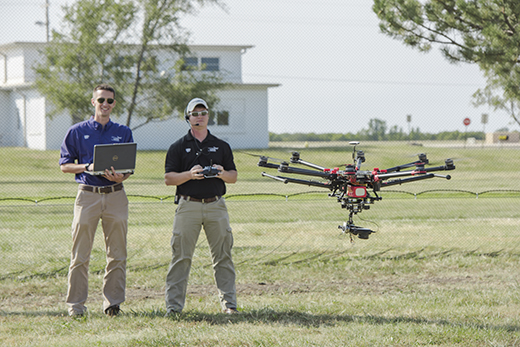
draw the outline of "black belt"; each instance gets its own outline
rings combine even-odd
[[[80,190],[92,192],[101,194],[105,194],[113,192],[122,190],[123,189],[123,185],[122,183],[118,183],[110,186],[98,186],[80,185]]]
[[[199,202],[206,203],[210,203],[216,201],[220,199],[220,196],[216,196],[207,198],[201,198],[203,199],[196,198],[189,196],[180,195],[181,198],[188,201]]]

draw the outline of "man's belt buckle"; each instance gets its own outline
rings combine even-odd
[[[115,188],[114,185],[110,185],[112,186],[107,186],[97,187],[97,192],[100,194],[105,194],[113,192],[115,192]]]

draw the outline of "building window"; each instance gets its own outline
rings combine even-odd
[[[214,58],[204,57],[200,59],[200,64],[201,70],[206,71],[219,71],[219,58]],[[196,57],[183,57],[184,64],[182,68],[183,71],[190,70],[197,70],[199,66],[199,59]]]
[[[182,67],[182,70],[186,71],[187,70],[196,70],[198,67],[198,58],[196,57],[186,57],[184,58],[183,59],[184,63]]]
[[[207,71],[219,71],[219,58],[201,58],[201,62],[202,70]]]
[[[221,125],[225,126],[229,125],[229,112],[227,111],[215,111],[217,112],[210,113],[210,117],[208,121],[208,125]]]
[[[217,125],[229,125],[229,112],[227,111],[218,111],[216,116],[217,120]]]

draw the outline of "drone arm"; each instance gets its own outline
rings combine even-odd
[[[296,163],[303,165],[316,169],[323,171],[325,168],[321,166],[308,162],[304,161],[300,159],[291,162]]]
[[[420,180],[427,179],[435,177],[435,174],[429,173],[431,174],[428,174],[417,176],[412,177],[404,179],[398,179],[385,182],[381,182],[381,187],[384,187],[396,185],[400,185],[402,184]]]
[[[322,171],[324,171],[325,168],[321,166],[305,161],[301,160],[300,157],[300,153],[298,152],[292,152],[292,156],[290,160],[292,162],[290,163],[295,163],[303,165]]]
[[[426,154],[422,153],[421,153],[419,154],[418,155],[418,161],[412,162],[410,163],[397,166],[387,169],[386,172],[391,173],[389,172],[399,171],[402,169],[411,167],[416,166],[423,166],[427,164],[429,164],[429,160],[427,158]]]
[[[409,167],[419,164],[417,163],[411,163],[392,168],[386,170],[387,173],[377,175],[381,179],[403,176],[420,174],[427,172],[439,171],[454,170],[455,166],[452,159],[446,159],[445,162],[446,165],[433,167],[421,167],[414,170],[402,171],[398,171],[402,168]],[[445,178],[447,176],[439,176]],[[396,170],[398,172],[392,172]]]
[[[274,179],[280,181],[284,183],[295,183],[305,185],[331,189],[331,187],[327,184],[322,182],[292,178],[287,177],[277,176],[270,175],[264,172],[262,172],[262,176],[263,176]]]
[[[297,174],[313,176],[329,179],[331,178],[331,174],[330,173],[312,170],[296,168],[281,165],[281,166],[278,167],[278,171],[281,172],[291,174]]]
[[[261,161],[257,164],[259,165],[257,166],[270,168],[277,169],[278,169],[279,165],[274,164],[266,162],[267,161]]]
[[[425,171],[429,172],[434,171],[443,171],[454,170],[455,168],[455,164],[454,166],[452,162],[450,166],[449,164],[444,166],[430,167],[425,168]]]
[[[283,182],[285,184],[289,183],[288,182],[286,179],[281,177],[268,174],[264,172],[262,172],[261,175],[265,177],[266,177]]]
[[[417,165],[419,163],[415,162],[410,163],[401,165],[386,169],[386,172],[390,173],[393,172],[397,171],[398,172],[402,169],[409,168]]]
[[[412,175],[416,174],[414,172],[414,171],[399,171],[399,172],[380,174],[378,174],[377,177],[384,180],[385,179],[396,177],[400,177]]]
[[[270,163],[269,164],[265,158],[261,158],[257,165],[261,167],[276,169],[280,172],[293,174],[297,174],[313,176],[319,177],[327,179],[332,179],[331,174],[323,171],[310,170],[290,167],[287,163],[283,163],[280,165]]]

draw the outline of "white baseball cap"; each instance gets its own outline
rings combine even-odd
[[[193,98],[188,104],[186,108],[186,114],[188,114],[194,110],[195,108],[196,107],[200,105],[204,106],[206,109],[210,109],[209,108],[206,102],[206,101],[200,98]]]

